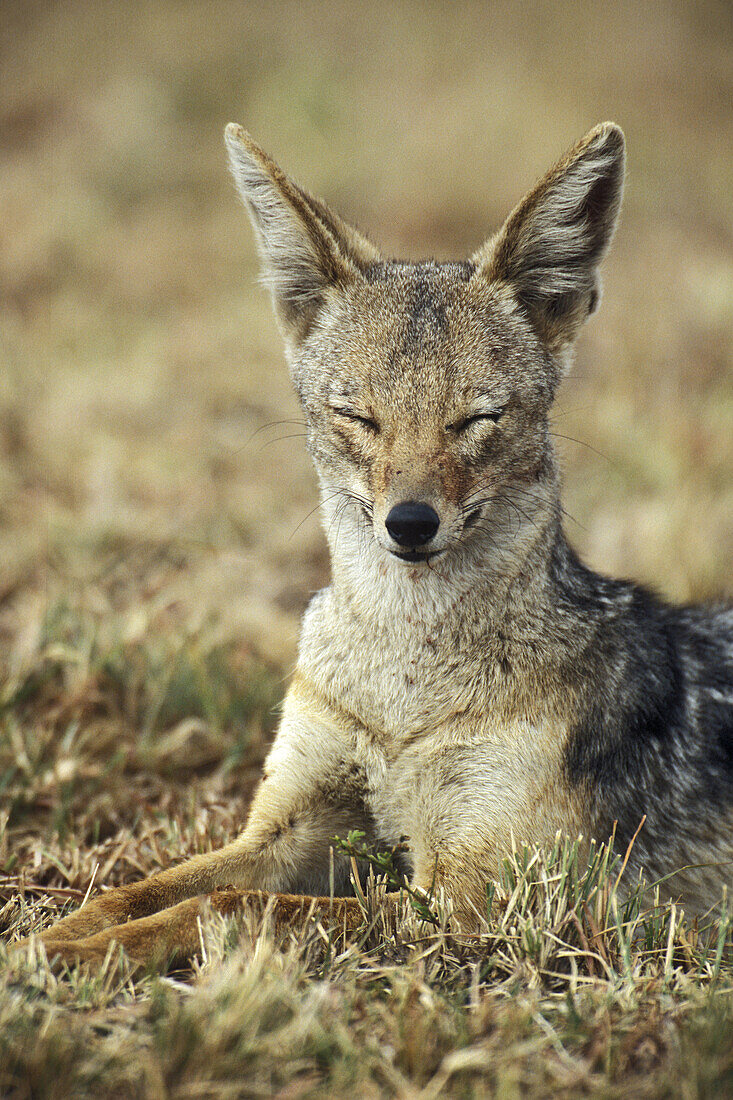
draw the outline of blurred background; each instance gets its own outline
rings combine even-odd
[[[291,666],[302,607],[329,575],[315,491],[284,363],[267,296],[257,283],[253,236],[226,169],[221,129],[230,119],[244,124],[289,173],[370,234],[389,254],[462,258],[488,236],[540,174],[591,125],[610,117],[626,130],[630,166],[622,222],[604,271],[605,299],[580,340],[576,369],[559,396],[554,424],[564,469],[570,538],[594,568],[647,580],[671,598],[695,599],[733,594],[733,10],[729,3],[470,3],[163,2],[3,0],[0,35],[0,661],[16,681],[49,640],[49,608],[75,609],[127,645],[172,628],[190,637],[204,629],[221,642],[234,638],[279,670]]]

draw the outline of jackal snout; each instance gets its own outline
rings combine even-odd
[[[428,503],[409,500],[394,505],[390,510],[385,520],[385,527],[391,538],[404,550],[413,551],[427,549],[438,531],[440,524],[440,516]]]
[[[381,455],[377,455],[366,476],[366,490],[371,502],[370,517],[373,535],[382,548],[405,561],[416,562],[443,552],[460,538],[464,524],[463,499],[468,488],[467,471],[455,457],[451,457],[444,441],[425,438],[428,426],[424,426],[423,434],[417,431],[412,434],[411,449],[396,443],[391,448],[388,439],[382,439]]]

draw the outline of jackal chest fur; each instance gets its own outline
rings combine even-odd
[[[566,736],[566,720],[556,705],[537,708],[536,686],[528,692],[523,671],[508,661],[490,619],[471,603],[469,588],[443,573],[427,579],[424,570],[411,578],[401,566],[394,586],[386,576],[371,589],[366,607],[327,588],[314,598],[305,618],[297,673],[276,752],[303,751],[312,732],[331,749],[335,760],[349,760],[360,772],[365,804],[378,839],[389,844],[408,836],[414,859],[428,861],[430,851],[453,847],[482,854],[482,866],[492,866],[512,842],[541,843],[550,841],[558,827],[558,811],[568,831],[582,832],[580,807],[563,780],[562,751]],[[374,599],[380,611],[367,605]]]

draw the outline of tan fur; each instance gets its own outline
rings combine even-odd
[[[444,886],[466,928],[484,904],[485,886],[514,842],[549,845],[559,830],[573,837],[592,832],[592,795],[584,784],[569,784],[563,762],[569,733],[593,688],[577,677],[576,656],[594,644],[589,627],[560,613],[546,574],[558,513],[558,482],[546,417],[577,329],[597,301],[597,266],[614,230],[623,174],[623,136],[608,123],[586,136],[515,209],[502,230],[475,255],[471,265],[384,266],[377,250],[288,178],[239,126],[226,128],[233,173],[250,211],[284,337],[292,375],[309,423],[309,443],[322,488],[323,516],[333,564],[333,584],[314,598],[305,616],[297,670],[285,701],[280,726],[243,834],[226,848],[94,899],[43,934],[48,950],[67,958],[99,958],[113,939],[142,963],[197,951],[200,896],[226,886],[211,904],[235,910],[252,890],[324,895],[329,889],[329,862],[334,836],[359,828],[380,845],[409,838],[416,887]],[[433,558],[412,565],[396,559],[384,521],[392,506],[403,499],[427,502],[442,517]],[[335,855],[336,891],[348,886],[349,864]],[[302,914],[305,902],[280,901],[281,912]]]

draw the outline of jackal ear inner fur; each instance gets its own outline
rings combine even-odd
[[[300,339],[306,335],[329,290],[359,276],[362,268],[380,258],[376,249],[321,202],[290,180],[244,129],[231,123],[225,130],[231,169],[238,189],[249,211],[263,265],[263,279],[272,292],[277,313],[286,337]]]
[[[600,288],[597,268],[611,242],[620,207],[623,187],[625,153],[623,132],[613,123],[604,123],[593,129],[557,163],[515,208],[498,234],[484,245],[472,259],[494,281],[506,284],[529,315],[541,338],[553,350],[559,350],[573,341],[581,325],[598,304]]]

